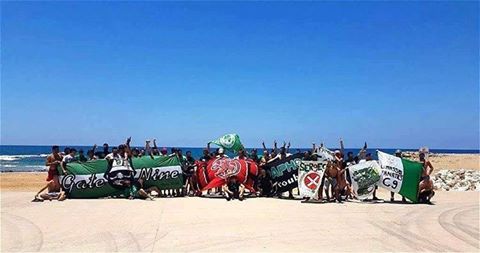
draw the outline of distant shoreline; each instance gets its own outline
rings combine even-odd
[[[430,148],[430,153],[446,153],[451,154],[457,151],[461,154],[468,153],[476,154],[480,154],[480,149],[458,148]],[[37,145],[16,145],[18,144],[11,145],[1,144],[0,147],[50,147],[53,145],[57,145],[61,148],[68,147],[75,147],[90,148],[94,146],[93,145],[61,144]],[[399,150],[414,152],[419,150],[419,148],[410,148],[388,147],[369,147],[368,150],[394,150],[401,149]],[[202,149],[206,146],[196,146],[198,147],[190,146],[183,146],[179,145],[173,146],[166,146],[161,144],[157,147],[165,147],[168,149],[172,148],[193,149]],[[312,147],[290,147],[290,150],[298,150],[296,149],[304,150],[308,150]],[[263,150],[263,147],[245,147],[245,149],[250,150],[252,149]],[[346,150],[356,150],[360,149],[360,147],[345,147]],[[133,148],[144,148],[144,146],[132,145]],[[326,147],[332,150],[341,148],[339,147]],[[96,144],[98,145],[97,150],[102,149],[101,144]],[[110,144],[110,147],[116,146],[120,144]],[[268,149],[274,148],[267,145]],[[444,151],[452,151],[452,153],[448,152],[441,152]],[[211,149],[215,149],[215,146],[212,146]],[[278,147],[281,147],[280,143]],[[0,149],[0,154],[2,150]]]

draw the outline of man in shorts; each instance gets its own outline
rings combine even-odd
[[[64,200],[66,196],[62,189],[59,181],[59,177],[58,168],[62,161],[62,158],[60,154],[58,146],[52,146],[52,153],[47,157],[46,164],[48,168],[48,174],[46,179],[47,183],[43,188],[38,191],[34,198],[34,201],[52,200],[53,199]],[[45,190],[47,190],[47,193],[41,193]]]
[[[420,162],[423,164],[423,168],[422,173],[420,180],[419,187],[419,202],[427,203],[431,203],[430,199],[434,196],[435,192],[433,190],[433,182],[430,176],[434,169],[431,163],[427,160],[425,152],[420,152],[419,157]]]

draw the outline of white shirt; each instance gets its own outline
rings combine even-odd
[[[69,155],[64,156],[62,160],[62,162],[67,163],[69,163],[75,160],[75,159],[71,154],[67,154]]]

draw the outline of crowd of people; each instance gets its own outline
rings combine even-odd
[[[52,200],[56,199],[61,201],[67,198],[68,194],[64,192],[59,181],[59,171],[65,175],[68,174],[67,164],[73,162],[86,162],[101,159],[106,159],[110,170],[115,162],[133,169],[132,158],[147,156],[153,158],[159,156],[175,156],[179,159],[183,173],[184,185],[183,189],[161,190],[155,187],[144,189],[142,178],[131,181],[123,180],[115,181],[125,189],[123,196],[130,199],[138,198],[154,200],[154,196],[164,197],[202,194],[195,185],[192,176],[197,168],[197,161],[207,163],[212,159],[223,157],[228,157],[223,148],[217,148],[212,151],[209,144],[203,150],[202,156],[195,160],[190,150],[183,155],[182,149],[176,148],[171,148],[169,153],[167,148],[158,148],[155,138],[151,141],[147,140],[143,148],[134,148],[130,146],[131,138],[127,138],[124,144],[111,148],[106,142],[101,150],[97,150],[97,144],[88,150],[85,157],[83,150],[67,147],[61,152],[58,146],[52,146],[52,152],[46,159],[46,164],[48,168],[47,183],[35,196],[34,201]],[[372,160],[372,154],[367,152],[367,142],[356,155],[352,151],[345,154],[344,141],[340,139],[340,149],[333,151],[333,161],[327,164],[321,183],[319,193],[319,199],[329,201],[341,201],[355,198],[351,187],[352,183],[349,173],[348,166]],[[269,171],[264,168],[266,164],[278,159],[284,159],[292,155],[290,151],[290,142],[285,142],[279,148],[276,141],[271,149],[262,143],[263,151],[261,157],[258,153],[258,149],[254,148],[249,151],[242,149],[236,152],[234,159],[246,159],[258,164],[259,172],[255,179],[254,186],[255,192],[249,192],[250,196],[267,197],[282,197],[281,193],[274,194],[274,185]],[[426,158],[425,152],[420,152],[420,161],[423,165],[422,176],[419,183],[419,195],[422,202],[429,203],[434,194],[432,181],[430,176],[433,171],[433,166]],[[228,200],[236,199],[243,200],[246,193],[245,186],[233,176],[226,179],[224,185],[205,193],[224,196]],[[324,146],[312,144],[312,149],[303,152],[303,160],[310,161],[317,161],[317,151]],[[294,198],[294,190],[289,190],[288,198]],[[395,155],[402,158],[402,150],[396,150]],[[375,189],[373,193],[373,200],[378,200]],[[392,191],[390,200],[394,202],[394,195]],[[402,202],[407,201],[402,196]],[[296,154],[303,151],[296,150]]]

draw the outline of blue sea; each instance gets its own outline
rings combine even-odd
[[[16,145],[0,145],[0,172],[23,172],[46,171],[45,161],[47,156],[51,151],[51,146],[38,146]],[[430,152],[437,153],[480,153],[480,150],[439,149],[431,149]],[[184,154],[190,150],[195,158],[199,158],[202,154],[203,147],[180,147]],[[80,150],[84,150],[85,154],[87,150],[93,148],[90,146],[68,146]],[[291,148],[289,153],[302,152],[308,150],[307,148]],[[381,149],[382,151],[393,154],[396,149],[389,148],[391,149]],[[376,148],[366,150],[371,153],[376,158]],[[360,149],[345,149],[346,152],[352,151],[356,155]],[[402,151],[415,151],[419,149],[402,149]],[[262,152],[262,148],[258,148],[258,153],[260,156]],[[64,150],[65,146],[60,146],[60,150]],[[103,148],[99,147],[98,152]],[[248,153],[251,149],[251,148],[247,149]],[[336,148],[330,148],[333,150]]]

